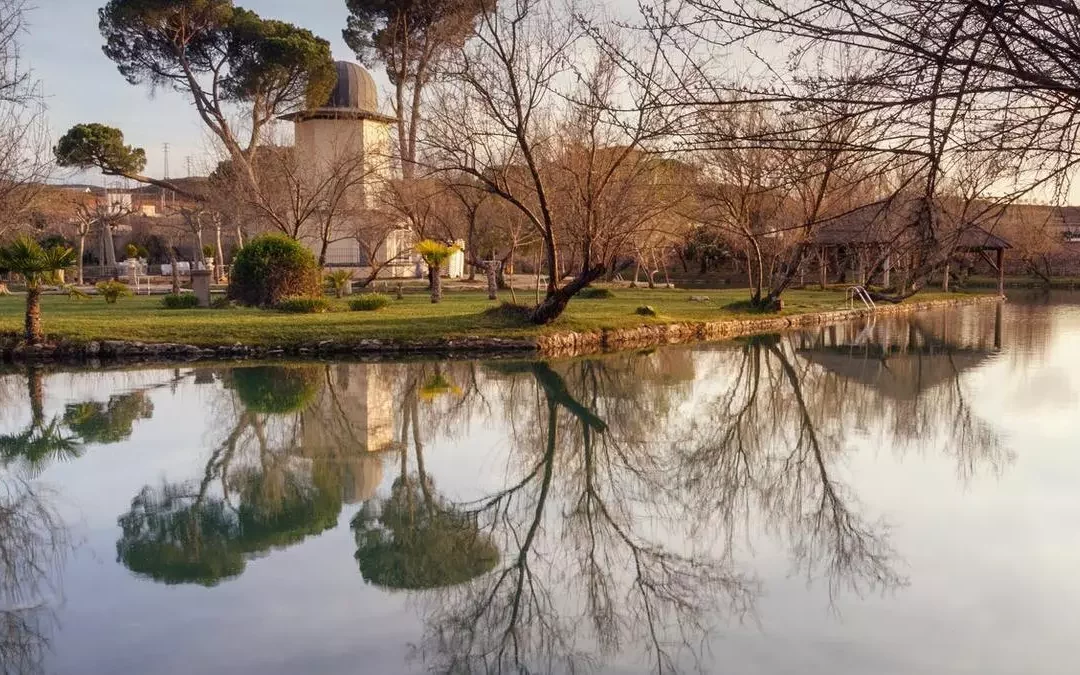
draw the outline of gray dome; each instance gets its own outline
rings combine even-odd
[[[348,110],[356,110],[374,113],[378,113],[378,93],[374,79],[366,69],[355,63],[343,61],[339,61],[334,63],[337,73],[337,82],[325,108]]]

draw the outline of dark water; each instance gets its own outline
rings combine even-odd
[[[1075,642],[1080,624],[1080,303],[1080,296],[1061,295],[802,333],[573,361],[380,364],[295,364],[84,372],[8,371],[0,388],[0,673],[260,673],[534,672],[885,673],[1076,673]]]

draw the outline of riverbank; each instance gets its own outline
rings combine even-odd
[[[575,299],[564,316],[551,325],[540,327],[524,324],[506,312],[489,311],[494,305],[479,293],[452,294],[440,305],[432,305],[423,294],[410,295],[379,312],[336,312],[300,315],[249,309],[205,310],[163,310],[158,297],[129,298],[115,305],[56,297],[45,298],[43,313],[48,342],[31,348],[20,344],[18,336],[22,320],[22,297],[0,298],[0,358],[7,361],[57,361],[80,362],[104,359],[155,361],[237,358],[325,357],[394,358],[418,354],[466,357],[508,355],[564,356],[681,342],[721,339],[849,320],[867,314],[865,309],[848,309],[847,297],[840,291],[793,291],[785,296],[785,309],[778,314],[763,315],[726,307],[746,296],[745,289],[707,291],[618,289],[610,299]],[[878,313],[914,312],[947,305],[999,301],[994,295],[927,294],[898,305],[879,306]],[[658,315],[641,317],[634,311],[647,303]]]

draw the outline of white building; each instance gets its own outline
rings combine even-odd
[[[402,278],[416,276],[417,258],[412,250],[416,242],[415,235],[405,222],[388,233],[382,228],[365,228],[365,219],[381,219],[384,223],[397,218],[378,209],[378,192],[387,181],[398,177],[397,168],[392,160],[392,131],[398,120],[379,112],[377,87],[370,73],[358,64],[340,61],[335,63],[338,81],[326,104],[319,108],[289,115],[282,118],[293,122],[295,145],[301,180],[313,191],[325,189],[331,177],[347,176],[350,185],[343,205],[334,214],[334,239],[327,248],[326,261],[329,265],[362,267],[370,265],[356,239],[356,233],[373,229],[386,236],[378,244],[375,254],[377,262],[391,261],[382,276]],[[321,242],[313,240],[306,242],[317,251]]]

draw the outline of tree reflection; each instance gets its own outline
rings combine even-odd
[[[854,487],[845,481],[845,462],[856,436],[872,436],[879,445],[904,449],[917,438],[937,437],[965,478],[979,468],[997,470],[1009,460],[992,428],[972,412],[960,376],[986,359],[982,344],[962,348],[916,321],[901,339],[883,340],[860,327],[859,352],[842,339],[820,340],[821,335],[763,336],[728,345],[551,363],[499,362],[487,364],[477,403],[494,395],[509,427],[513,461],[503,488],[460,506],[499,547],[501,558],[489,573],[452,578],[423,594],[427,631],[418,653],[436,672],[563,672],[644,649],[657,673],[679,668],[694,658],[714,619],[751,614],[760,585],[737,564],[753,537],[766,533],[784,544],[793,566],[814,583],[823,583],[832,600],[842,592],[885,592],[906,584],[885,518],[868,514]],[[425,481],[410,475],[412,490],[389,497],[422,505]],[[442,410],[429,410],[417,428],[441,429]],[[875,379],[853,374],[871,366],[883,370]],[[680,357],[697,366],[686,370],[670,367]],[[393,490],[403,490],[405,466]]]
[[[0,472],[0,675],[25,675],[44,672],[44,661],[55,624],[54,606],[60,572],[70,549],[70,541],[66,529],[55,513],[43,489],[13,474]]]
[[[118,559],[134,572],[168,584],[193,583],[210,586],[241,574],[250,558],[276,547],[287,547],[335,526],[342,507],[341,476],[323,463],[293,461],[301,442],[301,413],[315,395],[322,368],[318,367],[262,367],[232,371],[232,386],[221,403],[232,418],[224,438],[215,446],[199,480],[144,488],[132,501],[131,509],[118,519],[123,534],[117,545]]]
[[[106,444],[121,442],[131,438],[135,421],[151,419],[154,408],[146,391],[136,391],[131,393],[111,396],[107,403],[91,401],[68,405],[65,410],[63,419],[68,428],[80,437],[84,442]]]
[[[492,569],[498,561],[499,553],[491,538],[480,531],[475,517],[458,509],[436,493],[433,482],[426,470],[420,401],[432,404],[440,397],[450,395],[463,399],[464,391],[455,384],[449,371],[459,369],[434,363],[429,366],[416,366],[405,371],[397,395],[401,424],[398,448],[400,470],[387,499],[367,501],[351,522],[357,545],[356,557],[362,576],[369,582],[386,588],[413,590],[451,586],[468,581]],[[456,401],[432,417],[440,417],[439,426],[445,426],[462,408]],[[417,472],[411,473],[408,468],[408,451],[412,445]]]
[[[700,636],[708,611],[724,606],[738,615],[748,611],[757,588],[752,580],[736,571],[729,559],[666,544],[662,524],[672,525],[663,510],[673,504],[657,474],[664,469],[646,442],[663,418],[639,413],[672,404],[671,395],[641,382],[641,359],[620,358],[553,366],[543,363],[495,364],[505,410],[515,429],[513,440],[523,468],[505,489],[470,504],[470,513],[499,542],[504,554],[497,568],[472,583],[442,590],[433,600],[423,654],[439,672],[552,672],[573,669],[643,644],[659,670],[667,670]],[[584,644],[590,640],[598,646],[596,653]]]
[[[0,435],[0,462],[7,466],[18,465],[31,475],[35,475],[51,462],[77,457],[81,452],[81,445],[76,438],[66,434],[59,417],[47,418],[45,413],[44,396],[44,374],[39,367],[31,366],[26,368],[27,392],[31,415],[31,421],[23,429],[12,434]]]

